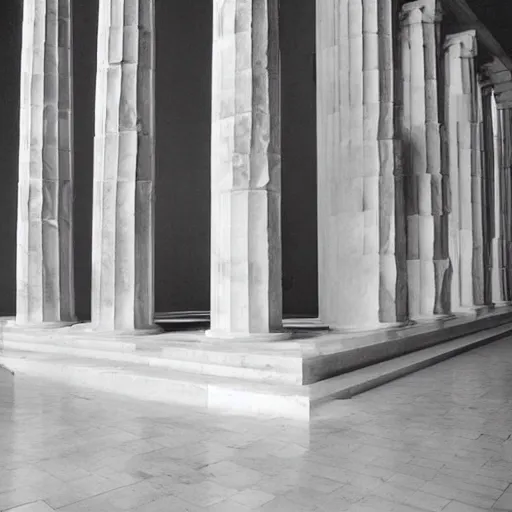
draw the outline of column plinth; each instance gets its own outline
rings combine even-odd
[[[211,153],[211,329],[206,335],[213,338],[283,337],[282,315],[281,262],[281,194],[280,77],[278,21],[278,0],[213,0],[212,124]]]
[[[154,0],[100,0],[99,9],[94,166],[92,281],[92,329],[99,332],[138,333],[160,332],[153,324],[154,310],[154,214],[155,192],[154,99]]]
[[[19,174],[18,189],[16,291],[16,317],[13,325],[25,328],[52,328],[70,325],[76,321],[75,310],[73,256],[73,142],[72,47],[71,0],[33,0],[24,2],[22,40],[20,114]]]

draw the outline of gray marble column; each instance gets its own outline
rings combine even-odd
[[[506,280],[506,301],[512,301],[512,179],[511,175],[512,171],[512,108],[502,108],[499,104],[498,127],[498,132],[500,136],[500,168],[503,179],[501,188],[502,194],[502,228],[504,249],[503,254],[503,264],[505,268]]]
[[[450,205],[449,228],[450,259],[452,272],[451,289],[451,306],[453,311],[463,310],[483,303],[482,221],[481,182],[481,131],[479,96],[475,67],[476,45],[476,32],[471,30],[448,36],[445,45],[446,89],[445,96],[446,104],[445,108],[448,151],[448,164],[450,179]]]
[[[492,119],[493,153],[493,175],[492,186],[493,196],[492,214],[493,228],[491,244],[491,284],[492,300],[495,305],[501,305],[508,303],[507,276],[506,239],[506,235],[505,231],[507,220],[506,216],[504,190],[505,173],[503,167],[503,157],[504,143],[501,123],[495,95],[491,92],[490,97],[490,108]]]
[[[211,328],[207,335],[218,338],[243,337],[282,337],[281,240],[281,219],[280,62],[278,23],[278,0],[213,0],[212,126],[211,151]]]
[[[397,297],[397,266],[395,254],[395,160],[396,154],[394,116],[393,12],[391,0],[342,0],[335,2],[317,1],[317,129],[318,151],[318,227],[319,249],[319,308],[322,321],[339,328],[368,328],[399,321],[399,307]]]
[[[154,212],[155,192],[154,187],[155,159],[154,142],[154,0],[100,0],[99,13],[94,164],[92,283],[92,326],[95,330],[112,332],[123,331],[138,333],[153,332],[154,300]]]
[[[412,318],[428,317],[436,313],[443,313],[443,291],[447,277],[448,263],[442,244],[446,218],[443,214],[443,194],[442,185],[440,129],[438,110],[437,57],[436,25],[439,19],[435,0],[420,0],[403,5],[401,15],[401,48],[403,87],[403,113],[401,121],[402,141],[404,155],[406,211],[407,219],[407,254],[409,313]]]
[[[72,53],[71,0],[25,0],[23,15],[21,70],[20,127],[17,238],[17,266],[16,279],[17,299],[16,324],[23,326],[53,327],[75,322],[74,274],[73,268],[73,145],[72,90]]]

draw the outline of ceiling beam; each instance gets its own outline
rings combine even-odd
[[[457,20],[471,28],[476,30],[479,43],[483,44],[491,54],[500,60],[508,70],[512,71],[512,59],[505,51],[501,45],[492,34],[486,26],[482,23],[469,6],[465,0],[441,0],[441,4],[450,10],[457,19]]]

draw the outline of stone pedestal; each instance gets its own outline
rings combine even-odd
[[[335,2],[317,1],[317,105],[319,284],[319,311],[322,322],[341,328],[369,328],[401,320],[397,300],[397,264],[395,254],[395,171],[394,80],[392,20],[392,0],[342,0]]]
[[[55,327],[75,322],[74,274],[73,269],[73,152],[71,14],[70,0],[28,0],[24,2],[23,19],[21,71],[19,173],[17,231],[17,267],[16,278],[17,302],[15,324],[21,327]]]
[[[401,120],[407,224],[407,255],[409,316],[414,319],[438,313],[446,313],[442,296],[448,269],[447,250],[444,243],[446,217],[443,213],[440,130],[438,112],[437,57],[436,24],[439,16],[436,7],[436,0],[420,0],[403,5],[401,16],[401,50],[403,85],[403,112]]]
[[[212,128],[211,145],[211,330],[208,335],[215,338],[247,338],[264,336],[282,332],[281,246],[281,154],[280,131],[280,78],[278,12],[278,0],[213,0]]]
[[[99,331],[152,331],[154,310],[154,175],[155,171],[154,118],[154,0],[100,0],[99,13],[94,166],[92,283],[92,328]]]
[[[453,311],[483,304],[482,217],[481,190],[481,166],[479,90],[477,86],[475,67],[476,45],[476,33],[472,30],[448,36],[445,45],[446,86],[445,97],[445,108],[450,186],[449,249],[452,275],[450,290],[451,307]]]

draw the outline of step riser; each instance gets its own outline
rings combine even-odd
[[[18,350],[37,353],[45,353],[62,354],[88,358],[115,361],[122,363],[127,362],[141,364],[185,372],[189,372],[201,375],[210,375],[222,377],[228,377],[265,382],[271,382],[287,384],[301,384],[302,378],[300,374],[283,373],[273,369],[265,371],[248,367],[224,366],[184,360],[163,358],[159,357],[140,356],[134,353],[122,353],[82,349],[67,345],[53,345],[45,343],[34,343],[4,340],[4,349]]]
[[[338,353],[332,353],[328,355],[305,359],[303,371],[304,377],[304,384],[311,384],[391,359],[423,349],[444,343],[451,340],[473,334],[487,329],[502,326],[512,321],[512,315],[510,313],[492,317],[485,317],[466,323],[388,341],[360,347]]]
[[[56,335],[55,333],[49,334],[42,331],[38,331],[34,334],[28,332],[21,332],[19,330],[10,330],[6,328],[2,334],[3,342],[29,343],[36,337],[37,343],[46,344],[58,343],[61,347],[92,349],[103,352],[114,351],[120,353],[132,353],[136,351],[137,347],[136,342],[120,341],[115,341],[103,339],[98,339],[94,335],[89,338],[79,338],[64,334]]]
[[[429,358],[391,372],[382,374],[377,377],[364,381],[359,384],[344,388],[312,401],[314,406],[336,399],[348,399],[398,379],[434,365],[462,354],[512,335],[512,330],[507,333],[491,336],[485,339],[476,341],[467,345],[453,349]]]
[[[295,358],[289,357],[282,357],[270,353],[265,355],[257,354],[220,353],[203,349],[204,350],[185,349],[172,347],[163,349],[162,353],[164,357],[171,359],[177,359],[185,361],[194,361],[206,364],[212,364],[237,367],[244,367],[262,370],[267,370],[271,368],[281,373],[286,372],[298,375],[302,373],[302,361],[299,357]]]
[[[158,379],[137,375],[118,373],[114,371],[99,371],[89,368],[61,365],[3,357],[2,361],[5,366],[16,374],[25,374],[71,385],[85,387],[107,392],[116,393],[138,399],[156,401],[168,404],[186,405],[214,411],[235,413],[258,416],[282,417],[299,420],[307,420],[310,416],[309,398],[302,396],[284,396],[255,392],[250,389],[232,389],[222,386],[211,384],[197,385],[199,384],[166,379]]]

